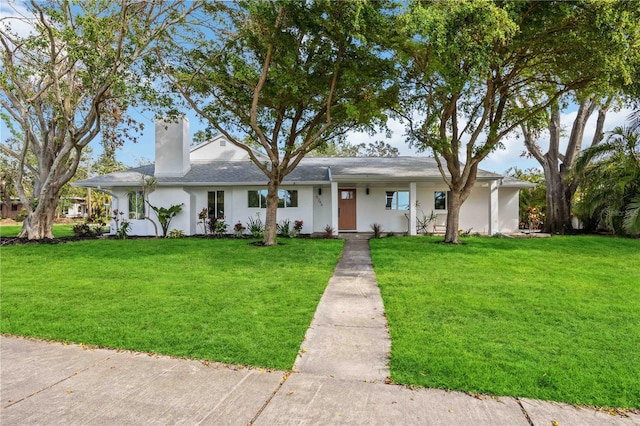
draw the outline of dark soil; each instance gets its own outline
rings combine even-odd
[[[105,237],[84,237],[73,236],[69,237],[52,238],[54,239],[47,238],[36,240],[29,240],[28,238],[8,237],[0,237],[0,246],[14,245],[33,244],[55,244],[87,240],[102,238]]]

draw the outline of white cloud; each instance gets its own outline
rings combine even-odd
[[[20,37],[25,37],[32,33],[34,28],[32,23],[35,19],[30,11],[21,3],[9,0],[10,1],[5,0],[0,2],[0,21],[3,26],[4,27],[8,26],[12,33],[16,33]]]
[[[370,136],[367,132],[349,132],[346,138],[347,142],[354,145],[362,143],[367,143],[380,140],[391,145],[399,150],[399,155],[406,156],[427,155],[424,153],[418,153],[418,149],[409,147],[405,133],[405,125],[398,120],[394,119],[390,119],[386,122],[388,127],[391,132],[391,137],[387,139],[387,136],[383,131]]]
[[[521,169],[534,168],[540,168],[540,164],[535,159],[523,154],[527,152],[521,134],[516,130],[503,139],[504,148],[491,153],[480,165],[481,169],[501,174],[511,167],[515,166]],[[405,133],[405,125],[398,120],[390,119],[387,124],[392,133],[391,138],[387,138],[384,133],[378,133],[374,135],[370,135],[364,132],[352,132],[348,134],[347,141],[353,144],[366,143],[381,140],[397,148],[402,156],[423,156],[427,153],[419,153],[417,149],[409,147]],[[606,132],[618,126],[625,124],[626,119],[633,110],[627,109],[622,109],[617,111],[610,110],[607,115],[604,128]],[[563,129],[563,135],[561,139],[561,150],[565,150],[569,134],[577,113],[577,109],[561,114],[561,125]],[[590,144],[596,127],[597,115],[597,110],[586,123],[583,144],[584,148]],[[539,143],[545,153],[548,148],[548,132],[544,131],[540,136]],[[461,152],[461,160],[464,156],[464,152]]]
[[[531,167],[540,168],[540,164],[534,158],[525,158],[521,157],[522,153],[527,151],[521,136],[518,139],[514,133],[504,140],[505,149],[496,151],[488,156],[480,165],[481,168],[498,173],[502,173],[512,166],[516,166],[521,169],[525,169]],[[616,127],[624,125],[628,116],[633,111],[629,109],[622,109],[617,111],[610,110],[607,114],[604,126],[605,132],[610,131]],[[577,110],[561,114],[561,125],[563,129],[560,144],[560,149],[562,153],[566,148],[573,123],[577,115]],[[597,110],[586,123],[582,146],[585,148],[589,146],[591,142],[596,128],[597,116]],[[549,135],[547,130],[541,134],[538,142],[543,152],[547,152],[549,145]]]

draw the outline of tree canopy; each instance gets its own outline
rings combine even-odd
[[[488,154],[502,146],[503,138],[523,123],[529,123],[564,93],[590,86],[604,67],[608,70],[612,79],[627,83],[632,81],[634,69],[626,62],[631,54],[637,27],[632,28],[627,18],[627,26],[615,27],[619,16],[626,16],[625,7],[629,2],[568,2],[418,1],[409,3],[403,26],[404,31],[399,52],[399,63],[403,64],[402,108],[396,112],[406,120],[410,141],[419,148],[433,153],[445,182],[451,189],[445,241],[458,243],[458,219],[460,207],[469,195],[476,179],[478,165]]]
[[[188,40],[175,43],[158,57],[174,85],[184,97],[188,106],[192,108],[212,126],[246,151],[255,165],[261,169],[269,180],[264,244],[271,245],[275,242],[278,189],[284,178],[298,165],[302,158],[321,144],[340,138],[349,130],[386,122],[384,111],[394,100],[394,64],[385,46],[386,36],[393,26],[386,12],[392,4],[385,1],[336,1],[320,0],[304,2],[279,0],[270,2],[238,1],[232,4],[212,2],[205,7],[211,17]],[[258,142],[268,158],[267,162],[256,156],[245,138]]]
[[[153,80],[144,72],[142,59],[156,40],[163,36],[172,25],[182,21],[197,6],[193,2],[181,1],[166,2],[157,0],[142,2],[123,0],[119,2],[50,0],[46,1],[32,0],[14,15],[3,17],[0,32],[2,64],[0,70],[0,104],[5,112],[1,115],[12,135],[0,142],[0,151],[13,162],[14,182],[18,195],[28,211],[21,235],[32,239],[51,238],[52,222],[61,189],[76,173],[84,149],[102,132],[102,137],[115,140],[134,137],[129,131],[133,126],[126,116],[127,110],[136,100],[150,97]]]

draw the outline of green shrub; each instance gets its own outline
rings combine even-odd
[[[224,221],[224,218],[217,218],[213,223],[214,225],[212,230],[215,236],[220,237],[226,236],[228,228],[228,224]]]
[[[256,219],[249,217],[247,224],[247,227],[252,237],[257,238],[262,238],[264,235],[264,231],[265,227],[258,213]]]
[[[374,234],[374,238],[381,238],[382,233],[383,229],[382,225],[379,223],[374,223],[370,225],[370,226]]]
[[[173,229],[167,233],[167,238],[184,238],[185,236],[184,232],[181,230],[175,229]]]
[[[98,236],[102,234],[102,226],[98,224],[99,225],[90,225],[87,223],[79,223],[74,225],[72,229],[75,236],[78,237],[94,237]]]
[[[290,220],[288,219],[284,219],[284,220],[277,224],[277,234],[284,237],[289,237],[292,229],[291,227]]]

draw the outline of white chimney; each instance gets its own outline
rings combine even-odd
[[[159,119],[155,121],[155,177],[183,177],[190,169],[190,132],[189,121],[187,117],[181,117],[174,121]]]

